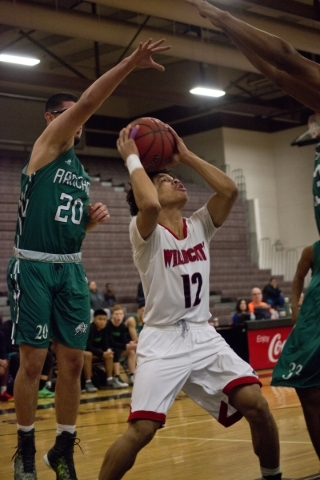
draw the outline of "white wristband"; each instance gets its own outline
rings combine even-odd
[[[137,154],[130,154],[126,160],[126,165],[130,175],[131,175],[134,170],[138,168],[143,168],[143,166]]]

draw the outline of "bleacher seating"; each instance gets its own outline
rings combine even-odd
[[[125,191],[116,191],[115,185],[128,185],[128,175],[121,159],[93,158],[79,156],[88,173],[98,179],[91,184],[91,203],[99,201],[107,204],[111,218],[106,224],[99,226],[88,234],[83,244],[83,261],[88,279],[97,281],[99,289],[103,289],[106,283],[112,283],[119,303],[123,304],[128,312],[134,311],[137,305],[135,300],[139,276],[133,263],[128,231],[130,218]],[[216,234],[211,244],[211,266],[210,291],[218,293],[221,298],[221,303],[217,304],[213,294],[210,307],[213,317],[218,317],[220,324],[229,323],[236,299],[241,297],[249,298],[252,286],[262,287],[268,282],[271,275],[271,270],[259,270],[258,266],[251,263],[248,239],[248,217],[245,202],[239,197],[225,225]],[[27,158],[27,154],[4,151],[0,151],[1,222],[0,235],[1,244],[0,281],[0,292],[6,292],[6,274],[7,264],[11,254],[15,228],[21,168]],[[210,189],[198,184],[183,181],[189,194],[189,200],[183,214],[187,217],[210,198]],[[289,283],[283,281],[283,277],[277,276],[278,281],[285,294],[289,294]],[[102,181],[111,179],[107,186],[103,186]]]

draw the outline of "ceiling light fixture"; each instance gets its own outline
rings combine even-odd
[[[35,58],[18,56],[14,55],[2,54],[0,54],[0,61],[3,62],[18,64],[30,66],[32,66],[36,65],[40,63],[40,60]]]
[[[202,87],[196,87],[191,90],[190,89],[190,93],[197,95],[207,96],[212,97],[220,97],[224,95],[225,95],[226,92],[224,91],[212,88]]]

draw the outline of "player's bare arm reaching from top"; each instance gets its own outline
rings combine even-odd
[[[29,163],[27,173],[29,174],[44,166],[73,145],[75,136],[81,134],[82,126],[90,117],[112,93],[114,90],[129,73],[136,68],[153,68],[163,71],[164,67],[153,60],[152,56],[157,53],[165,51],[171,48],[170,46],[163,46],[164,39],[154,42],[150,39],[144,43],[140,43],[139,47],[128,57],[124,59],[118,64],[99,78],[82,94],[78,102],[67,105],[65,111],[58,116],[47,111],[45,116],[48,126],[35,143]],[[46,153],[45,157],[43,154],[44,150]]]
[[[226,11],[223,11],[204,0],[182,0],[197,8],[201,16],[208,18],[214,25],[228,35],[229,37],[238,48],[258,70],[287,93],[316,112],[320,113],[320,65],[312,61],[305,58],[287,42],[281,38],[256,28],[238,19]]]
[[[65,101],[62,109],[56,113],[46,112],[45,117],[47,123],[47,127],[37,140],[34,145],[28,165],[27,174],[33,173],[55,159],[62,153],[70,148],[75,141],[79,141],[82,131],[82,126],[90,117],[112,93],[117,86],[130,72],[136,68],[154,68],[163,72],[164,67],[153,60],[153,55],[170,49],[171,47],[163,44],[165,40],[163,39],[154,42],[150,39],[144,43],[140,43],[138,48],[128,57],[124,59],[117,65],[103,75],[90,86],[81,96],[79,100],[75,103],[71,101]],[[89,219],[87,227],[87,231],[91,230],[98,224],[104,222],[109,219],[109,213],[104,204],[98,203],[88,206]]]

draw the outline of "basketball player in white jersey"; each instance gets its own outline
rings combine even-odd
[[[171,128],[177,143],[177,152],[173,157],[173,162],[179,162],[199,173],[215,193],[204,206],[187,219],[182,217],[181,211],[187,201],[187,192],[181,182],[166,172],[153,174],[152,180],[142,166],[134,140],[129,137],[130,126],[121,131],[117,144],[118,149],[129,171],[132,191],[127,195],[133,217],[130,224],[130,237],[133,247],[134,261],[139,271],[146,300],[144,319],[145,325],[139,337],[137,353],[137,364],[128,429],[107,451],[99,476],[99,480],[120,480],[132,466],[139,451],[152,440],[157,430],[165,424],[166,414],[181,389],[227,428],[244,416],[250,425],[254,450],[258,457],[263,478],[278,480],[282,478],[279,464],[279,443],[277,427],[265,399],[262,395],[258,376],[247,363],[240,359],[208,322],[211,316],[209,309],[209,284],[210,264],[209,243],[216,231],[225,221],[237,197],[237,187],[229,177],[188,150],[183,142]]]

